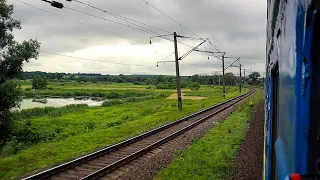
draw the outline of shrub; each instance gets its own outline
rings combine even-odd
[[[33,78],[32,83],[32,89],[46,89],[48,84],[48,79],[44,76],[40,77],[42,76],[37,76]]]
[[[110,100],[104,101],[102,105],[100,106],[107,107],[112,106],[124,103],[120,100],[118,99],[112,99]]]
[[[200,83],[196,82],[193,82],[189,83],[189,88],[193,90],[199,90],[200,88]]]
[[[175,84],[171,83],[166,83],[160,82],[162,83],[158,83],[156,86],[157,89],[175,89],[176,88]]]

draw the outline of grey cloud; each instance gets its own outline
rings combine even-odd
[[[178,1],[160,0],[155,0],[150,2],[185,26],[203,37],[208,37],[216,45],[221,49],[228,52],[233,56],[240,56],[243,64],[260,70],[264,68],[265,56],[266,1],[246,0],[229,1],[221,0],[183,0]],[[33,38],[37,38],[42,44],[42,49],[58,53],[63,53],[82,49],[94,46],[113,43],[119,41],[118,37],[71,22],[24,5],[13,0],[7,0],[15,5],[15,12],[14,16],[22,21],[22,30],[14,32],[18,40]],[[53,8],[48,4],[38,0],[29,0],[24,2],[26,2],[44,9],[58,14],[87,24],[94,27],[126,36],[148,43],[150,34],[143,33],[139,31],[125,27],[71,11],[67,9],[57,9]],[[148,20],[146,3],[141,0],[130,0],[126,1],[110,0],[81,0],[90,4],[133,19],[149,24]],[[180,34],[188,36],[194,36],[192,33],[173,22],[149,6],[149,16],[151,25],[167,30],[170,32],[176,31]],[[197,61],[199,56],[206,60],[206,55],[191,55],[186,61],[192,62],[192,64],[181,64],[181,68],[188,68],[183,72],[194,73],[198,73],[212,69],[219,69],[221,65],[218,63],[213,63],[206,61]],[[113,70],[111,65],[108,71],[113,72],[129,72],[151,73],[164,72],[157,69],[148,71],[142,68],[130,68],[126,66],[116,66]],[[63,1],[65,6],[100,16],[100,12],[74,2],[70,3]],[[78,66],[79,71],[94,71],[95,65],[90,66],[86,61],[84,66]],[[65,64],[60,65],[64,71],[67,71],[69,66],[66,61]],[[113,20],[115,19],[103,13],[103,17]],[[179,45],[179,54],[183,54],[187,49],[181,50]],[[121,61],[121,59],[116,58],[109,61]],[[40,60],[48,56],[41,54]],[[131,44],[140,44],[132,40]],[[28,69],[32,68],[32,64],[28,64]],[[51,70],[48,67],[42,69]],[[47,65],[43,62],[42,67]],[[162,34],[166,32],[157,31]],[[155,42],[160,40],[154,39]],[[187,43],[193,45],[193,43]]]

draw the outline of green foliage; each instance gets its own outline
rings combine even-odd
[[[260,77],[260,74],[257,72],[253,72],[248,76],[250,80],[249,83],[249,84],[256,85],[259,77]]]
[[[200,83],[194,82],[193,82],[189,84],[189,88],[192,90],[199,90],[200,88]]]
[[[227,93],[226,99],[221,96],[209,98],[202,100],[183,100],[183,111],[178,112],[176,100],[172,100],[166,99],[168,93],[162,93],[158,95],[152,96],[153,94],[146,96],[121,98],[122,104],[112,105],[105,107],[82,107],[71,109],[61,108],[42,110],[26,110],[17,115],[17,120],[14,126],[15,135],[20,137],[12,138],[0,151],[0,170],[0,179],[8,179],[13,177],[17,178],[24,173],[49,166],[72,159],[74,157],[114,144],[151,129],[173,121],[198,110],[226,100],[238,95],[238,92]],[[201,90],[206,90],[214,94],[219,89],[208,87],[201,87]],[[153,90],[157,92],[167,92],[160,90]],[[123,85],[116,84],[119,88]],[[127,83],[125,87],[131,87]],[[90,88],[90,85],[85,86]]]
[[[32,89],[47,89],[48,81],[48,79],[44,76],[37,76],[33,78],[32,83]]]
[[[124,103],[123,102],[123,101],[119,99],[112,99],[110,100],[104,101],[102,105],[103,107],[107,107],[116,105]]]
[[[225,120],[221,123],[219,123],[202,138],[200,140],[196,139],[192,141],[193,143],[191,147],[179,153],[169,165],[168,167],[161,170],[155,178],[163,180],[170,179],[231,179],[231,174],[234,164],[234,158],[243,138],[245,137],[245,133],[248,126],[248,122],[253,106],[247,104],[243,104]],[[260,91],[250,103],[256,105],[263,99]]]
[[[158,89],[175,89],[176,87],[174,83],[167,83],[161,82],[157,84],[156,87]]]
[[[113,90],[101,90],[97,89],[93,90],[79,89],[56,89],[48,87],[48,90],[46,90],[26,91],[22,92],[22,95],[28,98],[39,97],[47,97],[54,96],[69,97],[82,96],[99,97],[103,97],[107,99],[114,99],[130,97],[132,96],[139,97],[155,94],[149,91],[133,91]]]
[[[13,122],[12,121],[12,115],[10,109],[19,106],[19,93],[18,84],[10,80],[17,77],[22,71],[23,62],[28,62],[32,58],[37,58],[40,45],[37,41],[33,40],[28,41],[24,41],[21,43],[16,42],[12,33],[14,29],[21,29],[20,21],[12,18],[13,10],[13,6],[6,3],[6,0],[0,0],[0,55],[0,147],[3,146],[7,139],[10,135]]]
[[[3,83],[0,84],[0,147],[4,144],[11,133],[13,123],[12,114],[10,110],[10,109],[18,106],[19,104],[20,99],[19,94],[20,94],[20,90],[18,87],[18,82],[13,80],[8,80]]]

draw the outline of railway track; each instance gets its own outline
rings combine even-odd
[[[98,179],[117,169],[131,161],[156,148],[189,130],[230,107],[254,93],[254,91],[250,91],[250,92],[216,105],[195,113],[176,121],[127,140],[122,142],[95,152],[47,170],[25,178],[25,180],[44,179]]]

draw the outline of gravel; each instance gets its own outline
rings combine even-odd
[[[225,119],[233,110],[243,102],[248,100],[247,99],[239,102],[234,106],[230,107],[224,111],[213,117],[189,131],[188,131],[183,134],[159,147],[148,153],[136,159],[124,166],[110,173],[100,179],[119,179],[134,180],[141,179],[143,180],[148,179],[152,179],[157,173],[160,170],[168,165],[176,153],[181,150],[186,148],[192,144],[192,140],[196,138],[200,138],[208,131],[213,128],[216,123],[221,121]]]
[[[264,138],[264,101],[261,101],[253,113],[246,136],[245,140],[241,143],[240,148],[236,157],[235,164],[235,168],[233,174],[233,179],[242,180],[257,180],[262,179],[263,165],[263,160]]]

